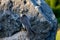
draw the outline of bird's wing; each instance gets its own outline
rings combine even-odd
[[[51,25],[52,30],[51,28],[52,31],[50,31],[51,35],[50,38],[54,40],[52,37],[55,37],[57,28],[57,20],[54,14],[49,6],[45,3],[41,3],[41,5],[38,9],[40,12],[40,9],[43,16],[44,14],[44,16],[49,22],[52,26]]]
[[[42,13],[48,20],[52,20],[56,19],[54,14],[49,6],[45,3],[41,3],[41,5],[38,9],[40,12],[40,9]]]
[[[55,37],[57,28],[57,20],[53,12],[52,11],[52,10],[46,3],[41,1],[40,5],[37,7],[37,8],[40,14],[41,13],[43,16],[43,18],[44,16],[47,22],[46,26],[47,24],[51,26],[48,27],[46,28],[49,30],[44,29],[46,30],[42,30],[44,31],[49,31],[47,32],[47,34],[51,33],[50,37],[51,38],[46,40],[48,40],[52,39],[55,40],[52,38]],[[35,1],[32,1],[33,4],[34,6],[35,7],[38,5],[34,5],[35,4]],[[42,27],[46,27],[45,26],[42,22]],[[39,28],[40,26],[39,31],[41,27],[41,24],[40,23]],[[51,32],[50,30],[49,32],[50,29],[49,28],[51,27]],[[37,26],[36,29],[38,30]],[[44,22],[44,21],[43,20],[43,22]],[[34,27],[35,29],[35,26]],[[37,31],[36,30],[36,32],[37,32]]]

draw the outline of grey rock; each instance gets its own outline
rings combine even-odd
[[[51,8],[46,4],[44,0],[2,0],[0,6],[0,38],[3,40],[56,40],[55,37],[56,39],[57,25],[58,25],[57,20]],[[21,19],[21,14],[23,14],[27,17],[23,18],[23,16]],[[31,32],[33,33],[30,33]]]

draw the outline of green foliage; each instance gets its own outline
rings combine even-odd
[[[50,4],[51,8],[55,8],[56,0],[50,0]]]
[[[50,5],[51,8],[55,8],[56,0],[46,0],[47,4]]]
[[[58,19],[60,16],[60,5],[57,6],[57,7],[53,9],[53,11]]]
[[[58,23],[60,23],[60,18],[58,18]]]
[[[44,0],[46,1],[49,6],[50,4],[50,0]]]

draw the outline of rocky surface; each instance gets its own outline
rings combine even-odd
[[[55,16],[50,8],[45,2],[44,0],[0,0],[0,40],[55,40],[57,28],[57,18],[56,20]],[[23,27],[23,26],[20,20],[21,13],[22,14],[23,14],[27,16],[29,20],[27,21],[29,21],[31,25],[30,24],[32,31],[34,31],[35,34],[29,34],[29,30],[25,29],[27,30],[21,28]],[[27,23],[27,25],[28,25],[28,24]],[[29,29],[29,26],[28,27]],[[28,31],[28,32],[27,33],[27,31]]]

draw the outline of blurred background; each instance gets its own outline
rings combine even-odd
[[[52,9],[55,15],[58,20],[58,28],[56,38],[56,40],[60,40],[60,0],[45,0],[47,3]]]

